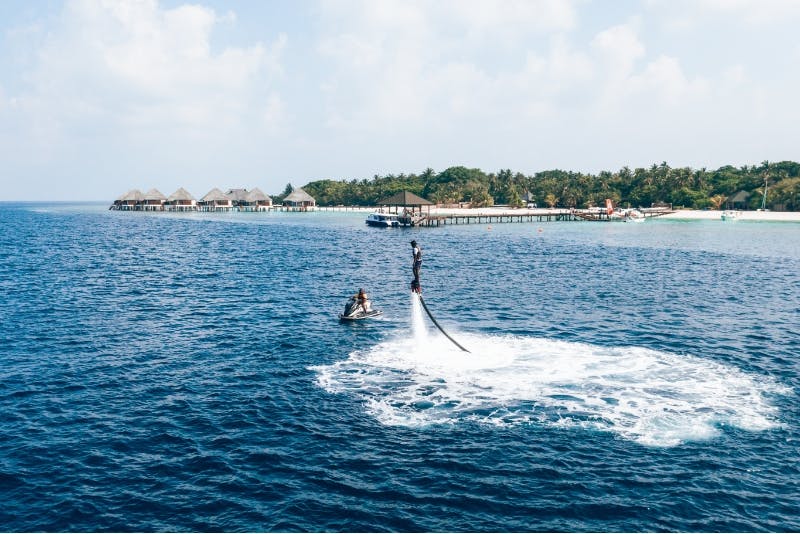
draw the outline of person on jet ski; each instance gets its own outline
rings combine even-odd
[[[360,288],[358,294],[353,297],[361,306],[364,312],[367,313],[367,309],[368,299],[367,295],[362,288]]]

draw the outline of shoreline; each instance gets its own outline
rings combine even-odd
[[[682,220],[713,220],[722,221],[722,212],[735,211],[738,221],[787,222],[800,222],[800,212],[782,212],[743,210],[699,210],[683,209],[655,217],[659,219]],[[537,209],[496,207],[480,208],[439,208],[433,207],[430,211],[431,215],[484,215],[489,216],[505,214],[512,215],[542,215],[558,213],[568,213],[569,209],[547,208],[535,208]]]
[[[724,212],[735,212],[737,221],[762,222],[783,222],[800,223],[800,211],[796,212],[763,211],[749,210],[705,210],[681,209],[653,218],[662,219],[692,221],[709,221],[714,220],[723,222],[721,217]],[[438,207],[432,206],[429,213],[434,216],[445,216],[449,215],[466,216],[516,216],[539,215],[543,216],[570,213],[571,210],[564,208],[512,208],[501,206],[478,208],[448,207]],[[388,207],[344,206],[317,206],[308,212],[358,212],[362,213],[381,212],[389,212]],[[0,205],[7,204],[48,204],[53,203],[65,205],[74,204],[106,204],[102,201],[0,201]],[[272,208],[268,211],[284,211],[280,208]],[[159,211],[151,211],[147,213],[170,213]]]
[[[800,212],[783,212],[740,210],[678,210],[673,213],[661,216],[662,218],[682,220],[722,220],[721,217],[724,212],[734,212],[739,221],[783,222],[800,222]]]

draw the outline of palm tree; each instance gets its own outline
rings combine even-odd
[[[764,178],[764,184],[762,200],[761,207],[761,211],[765,211],[768,192],[768,181],[770,174],[770,170],[774,165],[769,163],[766,159],[762,164],[764,168],[762,173]]]
[[[713,208],[716,210],[720,209],[727,199],[727,197],[723,195],[718,194],[713,196],[709,199]]]

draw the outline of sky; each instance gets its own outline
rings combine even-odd
[[[463,165],[494,173],[504,168],[530,175],[550,168],[592,173],[668,163],[671,167],[713,168],[800,159],[800,0],[275,0],[271,1],[201,0],[7,0],[0,3],[0,200],[114,200],[130,189],[158,189],[167,196],[182,186],[199,199],[213,188],[258,188],[271,195],[319,179],[350,180]]]

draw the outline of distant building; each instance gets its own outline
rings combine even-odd
[[[750,197],[750,193],[742,190],[738,192],[732,197],[728,198],[727,204],[729,209],[747,209],[748,201]]]
[[[306,211],[313,210],[316,205],[315,199],[312,197],[301,188],[297,188],[284,198],[283,202],[283,206],[292,211]]]
[[[218,188],[214,188],[203,197],[202,197],[198,203],[198,207],[200,211],[229,211],[233,209],[233,204],[232,199],[225,194]]]
[[[109,209],[116,210],[131,211],[135,210],[138,204],[144,200],[144,196],[140,190],[136,189],[132,189],[116,199]]]
[[[144,211],[164,211],[164,204],[167,200],[167,197],[157,189],[153,188],[145,193],[141,202],[137,206],[138,209]]]
[[[197,201],[190,193],[183,188],[178,188],[173,194],[169,196],[164,204],[166,211],[195,211],[197,208]]]
[[[210,191],[198,201],[185,188],[180,188],[167,198],[157,189],[153,188],[143,194],[139,189],[133,189],[116,199],[109,208],[113,210],[138,211],[203,211],[207,212],[222,211],[268,211],[273,205],[272,199],[257,187],[250,191],[244,189],[230,189],[224,194],[219,188],[215,188]],[[306,210],[315,207],[315,200],[300,189],[294,193],[296,199],[289,204],[299,210]]]
[[[247,199],[248,191],[245,189],[230,189],[225,192],[225,195],[231,199],[231,202],[234,207],[239,208],[245,207],[247,203]]]
[[[255,188],[249,192],[246,197],[244,207],[245,211],[267,211],[272,205],[272,199],[258,188]]]

